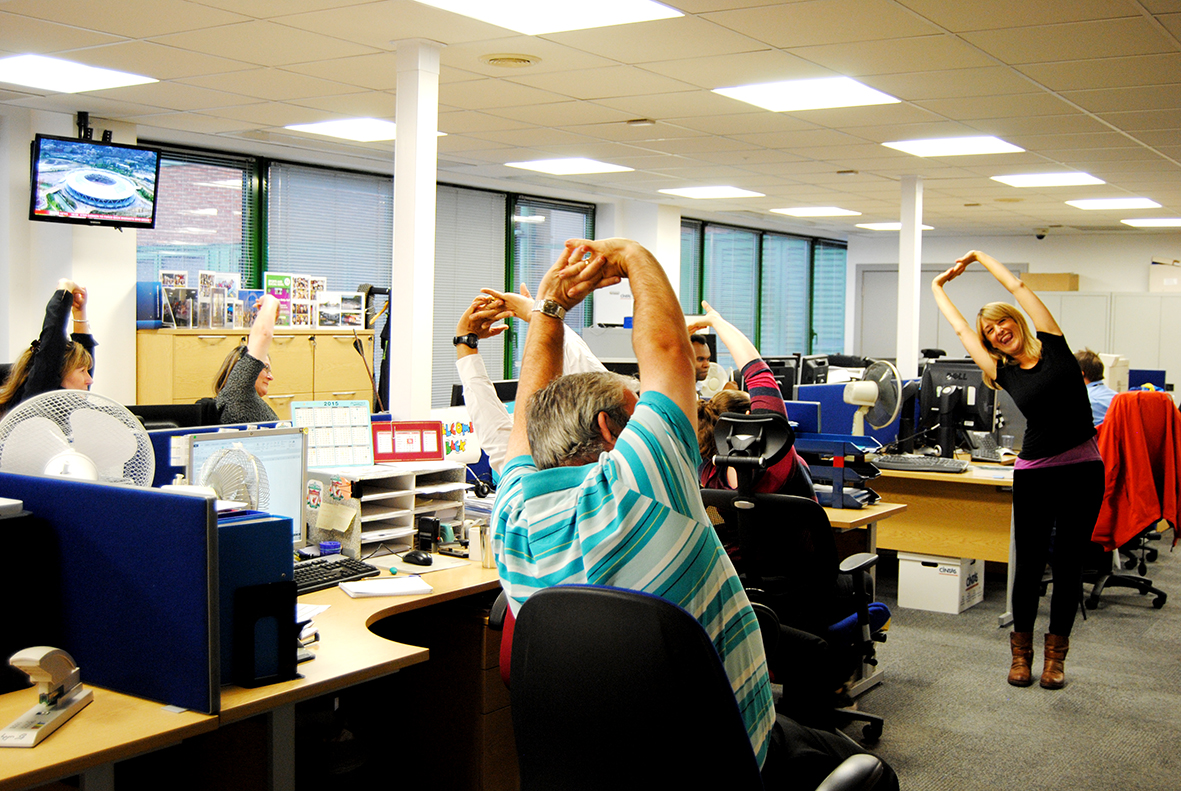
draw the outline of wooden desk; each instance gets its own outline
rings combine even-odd
[[[92,686],[95,700],[35,748],[7,748],[0,752],[0,791],[32,787],[81,773],[86,781],[86,788],[112,785],[114,762],[176,744],[184,739],[215,730],[218,726],[218,717],[186,711],[175,713],[165,710],[162,704]],[[37,704],[36,687],[0,696],[0,723],[6,726]]]

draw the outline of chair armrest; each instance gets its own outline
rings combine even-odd
[[[883,764],[876,756],[868,754],[857,754],[849,757],[834,769],[816,789],[816,791],[867,791],[874,787],[883,774]]]
[[[508,604],[507,595],[502,589],[494,602],[489,613],[488,628],[498,631],[503,630]]]
[[[878,558],[877,554],[867,553],[857,553],[843,560],[840,565],[840,572],[846,574],[850,574],[859,571],[868,569],[876,565]]]

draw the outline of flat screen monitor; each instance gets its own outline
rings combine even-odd
[[[787,357],[772,357],[764,358],[764,362],[768,365],[778,384],[784,400],[794,400],[796,387],[799,377],[799,355]]]
[[[823,384],[828,382],[828,376],[829,361],[827,355],[806,355],[801,358],[799,384]]]
[[[941,359],[929,362],[923,373],[919,398],[919,428],[926,433],[928,444],[939,444],[942,456],[951,457],[958,442],[958,433],[963,430],[994,432],[996,404],[996,392],[985,385],[982,372],[971,359],[948,360]]]
[[[305,509],[307,478],[308,435],[303,428],[275,428],[202,433],[191,435],[186,475],[190,484],[215,486],[223,500],[244,500],[253,496],[250,507],[275,515],[293,518],[293,543],[301,546],[305,538]],[[238,479],[244,481],[244,496],[233,496],[230,489]],[[224,481],[225,490],[214,484],[215,480]],[[254,480],[265,481],[265,494],[262,486],[254,484]]]
[[[515,401],[519,380],[504,380],[492,382],[493,386],[500,401],[507,404]],[[465,402],[463,392],[463,385],[456,383],[452,387],[451,401],[450,406],[454,407],[459,406],[464,406]]]
[[[161,156],[158,150],[136,146],[38,134],[32,144],[30,206],[29,219],[34,220],[118,227],[155,228],[156,198]]]

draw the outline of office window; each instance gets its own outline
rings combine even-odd
[[[486,287],[503,290],[505,282],[505,211],[507,196],[503,193],[439,185],[437,189],[437,209],[435,250],[432,400],[433,408],[450,406],[452,385],[459,383],[452,341],[459,318],[482,288]],[[504,378],[504,334],[480,342],[479,349],[490,377],[494,380]]]
[[[701,297],[703,222],[687,220],[681,224],[681,244],[679,297],[683,313],[689,315],[702,313]]]
[[[507,286],[516,290],[524,282],[534,295],[543,275],[553,265],[569,238],[594,238],[594,205],[588,204],[564,203],[517,195],[510,197],[512,238],[511,253],[511,281]],[[567,314],[566,323],[576,329],[588,326],[593,315],[593,295]],[[518,378],[525,334],[514,327],[509,340],[513,374],[507,378]]]
[[[814,246],[812,285],[812,353],[843,353],[844,347],[847,246],[818,241]]]
[[[253,287],[258,281],[258,225],[256,164],[250,159],[165,149],[161,161],[156,228],[137,231],[137,280],[156,281],[161,270],[187,270],[191,283],[195,284],[198,270],[238,272],[244,285]]]
[[[727,320],[757,344],[756,330],[758,314],[759,254],[759,234],[754,231],[726,226],[706,225],[703,264],[703,298]],[[733,367],[733,360],[720,343],[717,361],[725,367]]]
[[[808,240],[799,238],[767,233],[763,237],[761,276],[759,334],[758,348],[765,357],[788,354],[808,348],[809,304],[809,255],[811,246]]]

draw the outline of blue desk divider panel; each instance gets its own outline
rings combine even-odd
[[[853,416],[858,407],[844,402],[843,395],[846,383],[829,384],[799,385],[796,396],[798,401],[820,402],[820,427],[826,434],[847,434],[852,431]],[[874,429],[867,423],[865,427],[865,434],[874,438],[884,445],[894,442],[898,437],[898,417],[883,429]]]
[[[55,534],[61,577],[62,646],[78,662],[83,682],[204,713],[216,713],[219,708],[219,661],[216,522],[212,500],[140,488],[0,473],[0,496],[23,500],[25,509],[49,522]]]
[[[821,406],[818,402],[795,401],[784,401],[789,421],[798,425],[795,429],[797,433],[819,433],[821,429]]]
[[[215,432],[224,429],[245,429],[247,424],[234,424],[225,426],[215,426],[193,427],[178,429],[161,429],[148,432],[153,449],[155,461],[155,470],[152,487],[156,488],[173,482],[177,474],[184,474],[187,458],[174,459],[171,452],[173,439],[186,435]],[[255,425],[261,428],[275,427],[280,421],[272,421],[249,425]],[[177,460],[180,464],[173,464]]]

